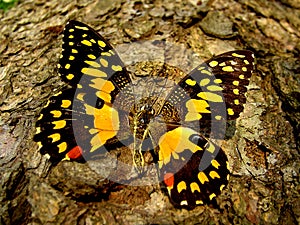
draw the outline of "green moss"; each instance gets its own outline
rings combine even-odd
[[[18,0],[0,0],[0,10],[2,10],[6,11],[12,7],[15,3],[17,3]]]

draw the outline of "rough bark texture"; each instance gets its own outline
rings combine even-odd
[[[0,180],[0,224],[197,224],[300,224],[299,176],[300,88],[300,16],[300,4],[298,0],[242,0],[180,1],[122,0],[90,1],[86,0],[68,1],[43,0],[35,1],[22,1],[6,12],[1,12],[0,37],[0,163],[1,167]],[[54,167],[37,150],[37,145],[31,140],[35,131],[34,126],[42,107],[50,96],[64,85],[58,76],[56,67],[61,49],[61,33],[66,22],[71,19],[79,20],[92,26],[114,45],[140,40],[163,40],[181,45],[195,52],[203,59],[207,59],[216,54],[235,49],[250,49],[255,53],[257,60],[257,67],[252,79],[247,97],[248,101],[244,111],[232,130],[232,134],[222,144],[229,158],[232,175],[228,186],[217,199],[218,207],[203,205],[192,210],[174,209],[167,197],[160,189],[158,184],[144,187],[122,186],[98,177],[84,164],[72,162],[63,162]]]

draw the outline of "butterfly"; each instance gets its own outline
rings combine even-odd
[[[113,146],[117,143],[127,143],[122,140],[128,140],[133,143],[132,152],[133,165],[138,173],[142,173],[145,166],[144,154],[145,148],[154,152],[154,158],[157,164],[158,176],[171,201],[175,207],[184,207],[192,209],[199,205],[212,201],[227,185],[229,177],[229,167],[226,154],[212,139],[204,136],[201,131],[209,122],[212,127],[211,135],[217,139],[222,138],[222,125],[228,120],[235,120],[243,110],[246,99],[245,95],[249,81],[254,69],[254,56],[252,52],[247,50],[239,50],[227,52],[216,56],[198,66],[176,83],[169,93],[164,97],[154,93],[148,96],[138,97],[135,92],[138,88],[133,83],[129,73],[115,49],[100,35],[93,29],[85,24],[77,21],[69,21],[65,27],[63,35],[62,54],[59,63],[59,72],[62,78],[69,86],[51,97],[41,112],[36,124],[36,133],[33,139],[38,143],[41,154],[49,154],[52,161],[88,159],[93,154],[107,146]]]

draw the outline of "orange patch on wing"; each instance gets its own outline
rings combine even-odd
[[[96,94],[97,96],[98,97],[102,99],[106,102],[110,103],[111,101],[111,96],[110,94],[115,88],[112,82],[106,80],[101,78],[97,78],[92,80],[92,82],[95,84],[90,84],[90,86],[98,90]]]
[[[92,152],[103,145],[104,145],[107,140],[115,136],[117,133],[119,129],[119,116],[118,111],[106,104],[105,103],[101,109],[99,109],[95,108],[89,105],[85,105],[87,114],[95,116],[94,117],[94,129],[98,130],[96,135],[92,138],[91,143],[92,147],[90,151]]]
[[[170,131],[169,131],[160,137],[159,141],[159,145],[160,149],[159,154],[159,161],[163,162],[162,163],[162,164],[166,164],[170,162],[171,158],[171,156],[175,159],[179,159],[179,157],[178,153],[182,152],[186,149],[188,149],[194,153],[195,152],[202,149],[198,146],[190,141],[189,137],[194,134],[198,133],[192,129],[185,127],[179,127],[175,129]]]

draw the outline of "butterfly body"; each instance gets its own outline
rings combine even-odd
[[[247,101],[244,95],[253,70],[254,60],[253,55],[250,51],[242,50],[225,53],[215,57],[198,66],[167,91],[163,87],[164,82],[154,76],[150,82],[145,85],[134,84],[130,76],[118,54],[106,40],[94,30],[86,25],[77,21],[70,21],[65,27],[63,42],[63,50],[59,65],[59,71],[64,81],[71,86],[52,97],[42,111],[36,124],[37,130],[34,140],[39,144],[41,153],[50,155],[53,161],[59,161],[65,159],[77,160],[97,153],[100,149],[119,142],[131,149],[133,166],[141,175],[144,171],[145,163],[144,152],[152,149],[156,156],[159,179],[167,189],[169,197],[175,206],[192,208],[210,201],[215,198],[228,183],[229,169],[226,155],[220,147],[201,134],[202,125],[208,122],[218,121],[222,123],[228,119],[236,119],[243,109],[243,104]],[[138,94],[138,88],[143,90]],[[123,140],[130,140],[128,144]]]

